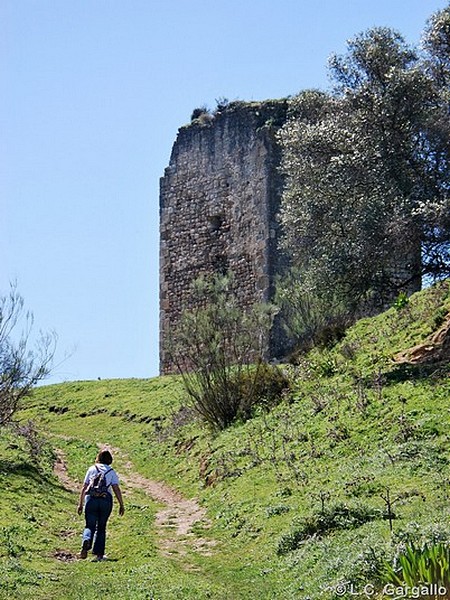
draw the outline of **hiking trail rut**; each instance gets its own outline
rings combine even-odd
[[[206,510],[198,504],[197,499],[186,499],[179,492],[163,482],[148,479],[135,472],[132,464],[125,453],[119,449],[104,445],[100,446],[105,449],[109,449],[115,456],[119,456],[125,462],[120,473],[120,479],[125,488],[125,501],[126,499],[126,488],[144,491],[155,501],[163,504],[164,508],[157,511],[155,521],[158,537],[158,546],[161,553],[165,556],[170,557],[175,555],[184,556],[190,550],[206,555],[210,555],[217,541],[198,536],[191,530],[195,524],[201,524],[205,529],[211,525],[206,516]],[[64,453],[57,448],[54,469],[54,473],[65,489],[77,494],[81,487],[81,483],[74,481],[68,474]]]

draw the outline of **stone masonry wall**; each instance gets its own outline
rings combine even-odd
[[[232,103],[213,116],[203,116],[179,130],[160,188],[160,368],[162,373],[171,372],[172,366],[164,351],[164,341],[170,325],[175,326],[183,310],[192,306],[190,288],[192,281],[200,275],[230,270],[234,273],[236,289],[242,307],[247,307],[258,301],[268,301],[272,297],[275,273],[279,270],[282,258],[277,250],[278,226],[276,218],[283,183],[277,169],[279,164],[279,149],[275,141],[274,132],[286,119],[287,101],[268,101],[261,103]],[[275,327],[270,343],[269,354],[276,355],[282,339],[281,332]]]

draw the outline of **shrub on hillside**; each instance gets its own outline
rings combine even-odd
[[[181,374],[184,386],[193,407],[214,430],[224,429],[237,419],[245,419],[251,416],[254,406],[260,402],[271,406],[286,386],[285,377],[278,369],[265,364],[264,358],[275,311],[272,305],[255,305],[244,311],[239,307],[233,276],[229,275],[210,278],[201,277],[194,282],[192,301],[194,307],[184,312],[169,337],[166,348],[171,360]]]
[[[349,506],[344,503],[336,503],[298,521],[291,531],[281,537],[278,544],[277,552],[280,556],[296,549],[307,539],[314,536],[321,536],[335,530],[350,529],[354,529],[368,522],[385,518],[385,513],[381,510],[373,507],[360,504],[353,506]]]
[[[50,371],[56,347],[56,335],[40,333],[35,342],[33,348],[32,343],[33,336],[32,332],[34,320],[31,312],[24,312],[24,301],[13,283],[8,294],[0,296],[0,427],[6,426],[13,422],[16,413],[19,409],[23,400],[29,395],[36,384],[47,377]]]
[[[248,371],[244,373],[235,381],[236,391],[240,398],[240,402],[239,417],[245,420],[251,417],[256,406],[260,406],[267,409],[271,409],[279,402],[283,395],[290,388],[290,382],[283,370],[276,366],[265,363],[261,363],[255,367],[254,371]]]
[[[280,308],[280,318],[294,351],[306,351],[315,346],[326,347],[333,344],[344,336],[346,329],[355,321],[355,316],[330,288],[326,293],[317,291],[297,270],[293,269],[278,281],[277,285],[275,301]]]

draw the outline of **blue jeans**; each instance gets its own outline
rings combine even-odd
[[[97,498],[86,496],[85,514],[86,526],[83,533],[82,539],[89,542],[89,548],[94,541],[93,554],[99,556],[103,556],[105,552],[106,532],[106,525],[112,510],[113,501],[111,495],[108,493],[106,498]]]

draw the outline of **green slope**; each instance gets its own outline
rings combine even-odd
[[[0,475],[2,486],[0,521],[0,596],[7,598],[96,598],[106,585],[108,598],[186,598],[273,599],[334,597],[333,587],[346,580],[358,587],[370,582],[378,585],[374,569],[378,560],[394,553],[393,541],[411,534],[450,539],[449,514],[449,365],[445,364],[418,367],[395,365],[393,355],[419,343],[439,327],[450,308],[448,284],[443,284],[415,295],[406,306],[360,322],[332,349],[314,351],[289,370],[293,383],[292,391],[271,413],[261,413],[212,437],[183,405],[182,387],[175,376],[145,380],[78,382],[38,388],[20,415],[24,422],[32,418],[48,440],[38,468],[29,461],[22,442],[5,431],[1,437]],[[179,552],[168,557],[161,553],[154,515],[162,507],[134,485],[124,485],[127,511],[122,520],[115,513],[110,521],[107,551],[111,561],[100,564],[83,561],[62,561],[78,551],[83,520],[75,514],[76,495],[65,489],[52,473],[52,447],[64,452],[70,478],[80,481],[100,442],[118,449],[114,466],[127,478],[140,476],[170,484],[187,498],[196,497],[207,510],[211,524],[194,526],[196,536],[217,541],[210,555],[196,551],[193,545],[180,542]],[[393,537],[386,516],[387,492],[394,501]]]

